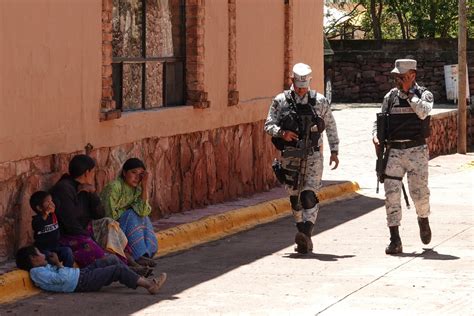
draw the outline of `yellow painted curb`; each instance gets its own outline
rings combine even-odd
[[[291,211],[288,198],[282,198],[239,209],[216,215],[206,217],[194,222],[184,224],[168,229],[156,233],[158,241],[159,247],[158,257],[164,256],[171,253],[183,250],[239,232],[261,224],[267,223],[286,216],[290,215]],[[337,199],[352,194],[360,189],[358,183],[349,181],[323,187],[318,194],[318,198],[323,205]]]
[[[9,272],[0,276],[0,304],[5,303],[22,298],[34,295],[41,292],[40,290],[34,286],[29,276],[28,272],[21,270],[14,270],[16,271]]]
[[[183,250],[239,232],[290,215],[291,211],[288,198],[283,198],[274,200],[220,214],[206,217],[194,222],[188,223],[158,232],[156,234],[159,246],[159,252],[158,257]],[[42,291],[34,286],[26,271],[16,270],[5,274],[0,275],[0,303],[5,303],[34,295]],[[346,197],[360,189],[356,182],[342,182],[342,183],[323,187],[318,194],[318,198],[322,204],[326,204],[340,198]]]
[[[173,252],[182,250],[232,234],[288,215],[290,211],[288,199],[278,199],[273,201],[231,211],[221,214],[209,216],[194,222],[181,225],[156,233],[159,246],[159,252],[158,256],[163,256]]]
[[[474,169],[474,160],[472,161],[471,161],[467,163],[460,168],[464,169]]]

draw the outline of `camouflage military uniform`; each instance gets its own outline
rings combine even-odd
[[[427,218],[430,214],[428,179],[428,165],[429,155],[427,145],[423,144],[412,148],[400,149],[391,148],[385,171],[385,174],[392,177],[398,177],[402,178],[407,174],[409,193],[414,203],[418,217],[423,218]],[[396,88],[392,89],[384,98],[382,106],[382,112],[388,111],[390,96],[393,92],[395,96],[392,102],[390,113],[395,114],[411,113],[415,112],[418,117],[423,120],[428,116],[433,106],[433,96],[431,92],[415,84],[415,89],[420,90],[424,90],[420,98],[415,95],[409,101],[403,92]],[[399,226],[402,217],[401,204],[401,188],[402,182],[395,179],[386,178],[384,182],[385,195],[386,199],[385,203],[387,216],[387,225],[390,227],[395,226]],[[410,108],[399,108],[399,102],[400,98],[408,101]]]
[[[325,123],[328,140],[331,152],[337,152],[339,142],[336,124],[330,107],[325,97],[313,90],[310,90],[302,99],[296,94],[294,95],[296,103],[308,104],[308,93],[311,97],[316,99],[316,103],[314,107],[315,113],[323,119]],[[274,98],[266,120],[264,129],[270,135],[274,137],[281,137],[282,133],[282,129],[279,125],[281,119],[289,110],[289,105],[283,92]],[[302,191],[308,190],[317,193],[321,186],[321,181],[323,169],[323,155],[321,151],[316,151],[308,157],[306,171],[304,178]],[[308,209],[304,209],[300,203],[294,203],[295,199],[292,202],[292,210],[296,223],[299,223],[308,221],[314,224],[318,214],[319,208],[318,204]],[[297,168],[300,164],[300,159],[296,158],[281,158],[283,168]],[[286,187],[290,197],[297,197],[300,192],[287,185]],[[321,137],[319,143],[320,149],[323,142]]]

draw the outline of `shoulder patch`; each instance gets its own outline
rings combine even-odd
[[[432,93],[428,91],[425,91],[425,93],[423,93],[423,96],[425,100],[429,102],[433,102],[434,101],[434,97]]]

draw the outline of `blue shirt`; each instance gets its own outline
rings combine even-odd
[[[30,271],[30,276],[36,286],[37,286],[44,290],[54,292],[73,292],[77,286],[79,278],[80,272],[80,268],[74,268],[64,267],[60,268],[48,264],[45,266],[32,268]]]

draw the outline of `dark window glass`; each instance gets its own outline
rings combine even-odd
[[[165,70],[166,78],[166,83],[165,92],[168,104],[169,105],[180,105],[185,103],[184,96],[184,62],[177,62],[175,63],[170,63],[166,64],[166,72]]]

